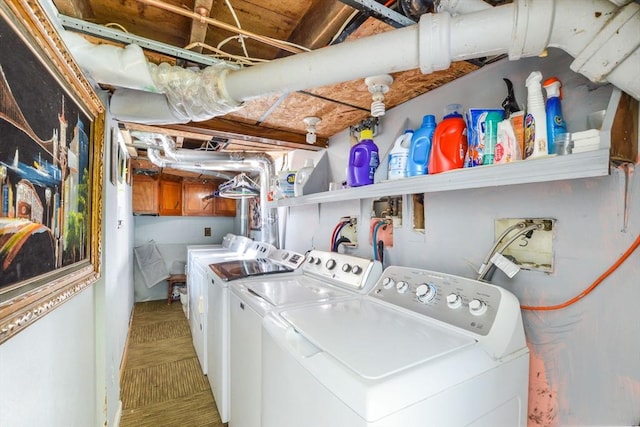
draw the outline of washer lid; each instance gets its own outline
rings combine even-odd
[[[281,316],[287,320],[299,333],[312,343],[363,377],[371,379],[378,379],[446,355],[476,343],[475,339],[407,313],[384,306],[365,297],[331,302],[324,304],[289,309],[281,312]]]
[[[350,294],[344,291],[336,289],[317,280],[305,277],[298,276],[294,278],[269,281],[259,281],[247,283],[246,287],[250,293],[258,296],[273,306],[282,306],[294,303],[300,303],[318,301],[345,296]]]

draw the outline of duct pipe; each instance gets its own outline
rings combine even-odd
[[[249,221],[249,203],[248,198],[243,198],[239,200],[238,207],[239,207],[238,218],[240,227],[239,234],[243,236],[249,236],[249,229],[248,225]]]
[[[277,209],[267,207],[267,198],[272,180],[275,175],[275,170],[272,158],[264,153],[225,153],[206,151],[199,151],[175,148],[175,144],[165,135],[153,134],[149,138],[160,142],[160,144],[156,143],[147,150],[148,158],[157,166],[193,171],[222,171],[257,172],[260,176],[260,208],[261,230],[261,240],[279,247],[277,225]],[[165,157],[160,154],[161,150],[165,152]]]
[[[424,73],[445,69],[454,61],[508,53],[511,60],[540,55],[549,46],[561,48],[576,58],[571,68],[597,82],[608,81],[640,100],[640,80],[636,78],[640,63],[639,45],[640,5],[633,1],[620,9],[607,0],[577,1],[573,0],[537,1],[531,0],[517,0],[513,3],[462,15],[451,16],[447,13],[422,15],[420,24],[317,50],[299,54],[228,73],[223,77],[220,92],[232,100],[243,100],[273,92],[302,90],[312,86],[321,86],[375,75],[418,68]]]

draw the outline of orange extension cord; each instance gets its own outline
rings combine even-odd
[[[640,245],[640,234],[635,241],[623,255],[606,271],[599,277],[586,289],[581,293],[573,298],[561,304],[549,306],[521,306],[521,309],[525,310],[546,311],[562,309],[571,305],[588,295],[590,293],[599,285],[625,261]]]

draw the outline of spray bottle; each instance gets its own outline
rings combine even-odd
[[[546,106],[547,126],[547,132],[548,150],[549,154],[556,152],[554,145],[556,139],[558,135],[567,133],[566,125],[563,119],[561,106],[562,92],[560,80],[555,77],[552,77],[544,81],[543,86],[546,90],[547,96]]]
[[[525,152],[523,158],[531,158],[543,156],[548,154],[547,129],[547,120],[544,99],[543,99],[541,83],[542,75],[538,70],[530,73],[526,81],[526,86],[528,90],[527,105],[527,110],[524,122]]]

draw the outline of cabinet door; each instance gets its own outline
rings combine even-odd
[[[158,182],[155,178],[144,175],[133,175],[132,192],[132,208],[134,214],[158,214]]]
[[[214,216],[229,216],[236,217],[236,201],[235,199],[216,197],[214,207]]]
[[[167,216],[178,216],[182,215],[182,183],[177,181],[166,180],[162,179],[159,184],[160,189],[159,194],[159,214]]]
[[[213,184],[207,183],[183,183],[183,215],[192,216],[212,216],[214,212],[214,198],[210,197],[214,193],[214,188]]]

